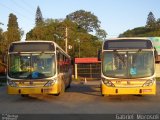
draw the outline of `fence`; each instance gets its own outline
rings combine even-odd
[[[98,58],[75,58],[75,70],[74,68],[75,73],[75,77],[77,80],[77,77],[92,79],[99,79],[101,76],[101,62],[96,59]]]
[[[99,63],[88,63],[90,64],[86,63],[88,64],[78,64],[77,67],[77,72],[79,77],[89,78],[93,79],[94,78],[100,78],[101,76],[101,71],[100,67],[101,69],[101,64]]]

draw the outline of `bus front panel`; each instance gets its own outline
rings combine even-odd
[[[112,80],[108,81],[108,80],[104,82],[103,80],[101,83],[101,89],[102,95],[130,95],[128,94],[137,95],[155,95],[156,93],[156,81],[154,80],[126,80],[116,79],[118,80]]]

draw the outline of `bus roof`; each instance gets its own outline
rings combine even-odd
[[[12,45],[19,44],[32,43],[45,43],[54,44],[54,46],[58,48],[69,57],[70,57],[58,44],[53,41],[49,41],[39,40],[34,40],[30,41],[16,41],[11,43],[9,49],[10,52],[10,48]]]
[[[152,43],[148,38],[142,37],[144,38],[140,37],[128,37],[126,38],[116,38],[106,39],[103,43],[102,49],[105,50],[109,50],[124,49],[152,49],[153,47]]]
[[[53,41],[49,41],[39,40],[34,40],[30,41],[16,41],[11,43],[11,44],[15,44],[28,43],[41,43],[39,42],[46,43],[52,43],[57,44]]]
[[[111,40],[125,40],[134,39],[137,40],[135,39],[142,40],[149,40],[149,38],[147,37],[124,37],[120,38],[109,38],[104,41]]]

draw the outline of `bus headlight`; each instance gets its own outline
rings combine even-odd
[[[17,86],[16,82],[9,80],[8,79],[8,84],[12,87],[17,87]]]
[[[115,87],[115,85],[109,80],[103,78],[102,80],[104,84],[108,86],[109,87]]]
[[[43,86],[48,87],[49,87],[53,85],[56,81],[56,79],[54,79],[49,81]]]
[[[143,85],[143,87],[148,86],[152,86],[155,80],[153,79],[149,80],[147,80]]]

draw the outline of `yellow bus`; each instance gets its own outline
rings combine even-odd
[[[70,56],[63,51],[55,42],[49,41],[27,41],[25,42],[15,42],[11,43],[11,44],[8,51],[8,61],[7,78],[8,94],[19,94],[23,96],[27,96],[30,94],[51,94],[58,95],[64,92],[66,87],[70,87],[72,76],[71,60]]]
[[[101,59],[102,62],[101,65],[101,92],[102,96],[107,95],[105,96],[114,95],[126,95],[130,94],[137,95],[155,95],[156,93],[156,89],[155,68],[155,61],[156,51],[153,46],[151,41],[149,39],[141,38],[116,38],[114,39],[109,39],[104,41],[102,47],[102,51],[99,52],[99,56],[99,60]],[[100,55],[101,52],[103,54],[101,55]],[[102,59],[100,57],[102,55]]]

